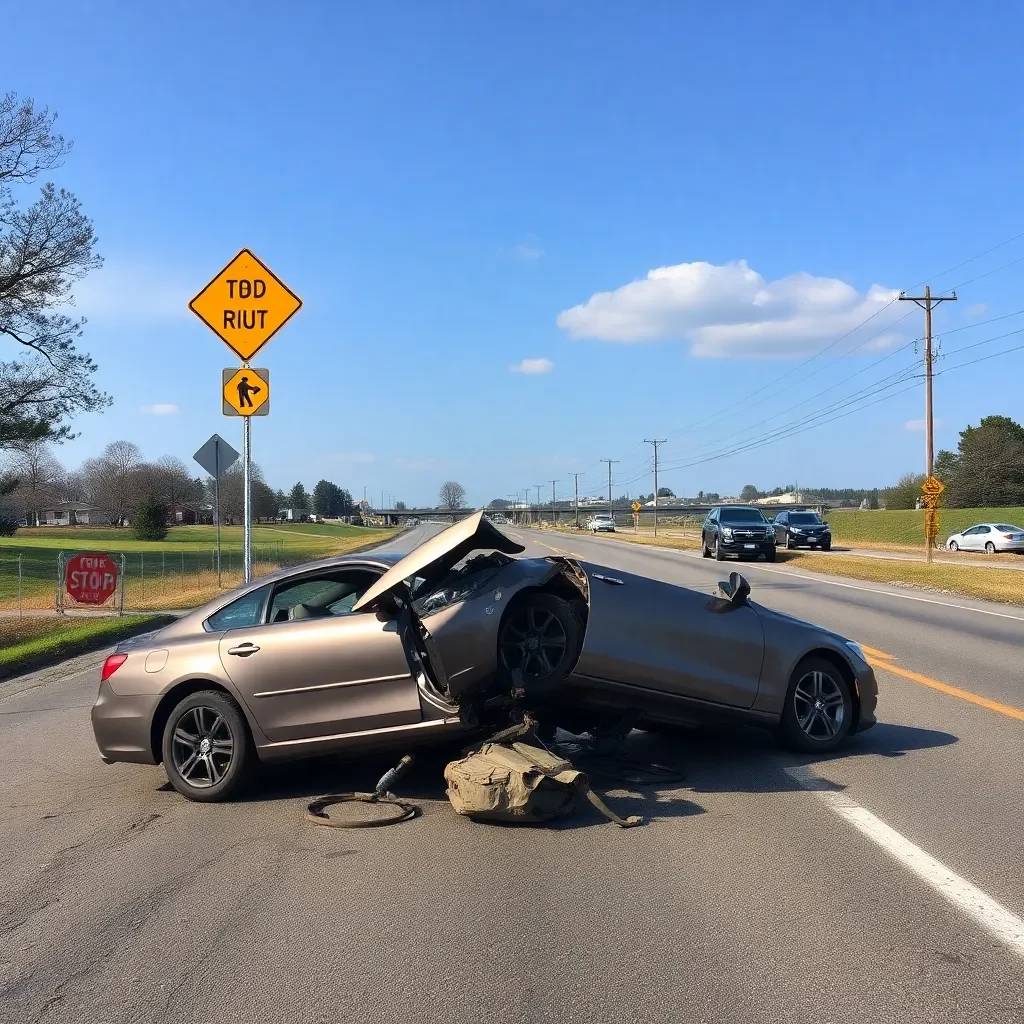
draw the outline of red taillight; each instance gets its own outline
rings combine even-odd
[[[101,674],[101,681],[106,681],[126,661],[128,656],[125,654],[113,654],[107,658],[103,666]]]
[[[1012,534],[1007,533],[1002,535],[1005,539],[1010,539],[1012,540],[1014,535]]]

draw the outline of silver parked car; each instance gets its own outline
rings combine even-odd
[[[177,791],[196,801],[225,799],[244,781],[254,763],[379,746],[401,748],[507,725],[520,708],[534,709],[546,722],[580,732],[627,715],[639,726],[722,717],[776,728],[790,745],[813,754],[833,750],[850,734],[874,725],[877,683],[859,645],[835,633],[753,603],[748,583],[736,572],[712,595],[565,557],[515,558],[524,548],[476,514],[436,535],[406,556],[369,553],[342,556],[276,572],[219,598],[154,634],[123,643],[104,664],[91,724],[103,760],[162,764]]]
[[[613,515],[605,513],[599,513],[593,515],[587,524],[587,528],[593,533],[602,532],[615,532],[615,525]]]
[[[960,550],[969,551],[984,551],[988,553],[1005,552],[1024,552],[1024,528],[1004,523],[986,523],[973,526],[963,532],[951,535],[947,542],[947,549],[954,551]]]

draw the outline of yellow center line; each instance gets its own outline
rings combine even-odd
[[[862,646],[872,667],[887,671],[909,680],[1015,719],[1024,721],[1024,710],[994,701],[974,693],[942,682],[925,675],[895,665],[892,660],[895,656]]]

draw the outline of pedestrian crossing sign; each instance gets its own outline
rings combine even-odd
[[[223,412],[225,416],[264,416],[270,413],[270,377],[269,370],[264,368],[232,367],[222,370]]]

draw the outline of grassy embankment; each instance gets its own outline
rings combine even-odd
[[[137,615],[121,617],[69,618],[68,617],[38,616],[0,618],[0,679],[70,657],[116,644],[121,639],[157,628],[172,620],[168,615]]]
[[[924,517],[922,511],[906,510],[884,510],[866,511],[841,509],[829,512],[826,517],[832,528],[834,544],[841,546],[918,551],[924,546]],[[1003,523],[1024,527],[1024,508],[1009,508],[940,509],[940,525],[939,542],[944,545],[949,536],[978,523],[987,522]]]
[[[58,552],[101,551],[116,557],[125,556],[125,608],[133,611],[184,608],[200,605],[219,593],[215,565],[216,529],[211,526],[173,527],[164,542],[135,541],[130,530],[104,527],[42,528],[21,529],[12,538],[0,538],[0,610],[42,610],[54,608]],[[253,527],[254,573],[261,576],[279,567],[370,547],[393,535],[393,530],[326,524],[277,524]],[[225,526],[222,530],[222,589],[231,589],[241,583],[242,528]],[[18,593],[18,559],[20,555],[22,573],[21,600]]]

